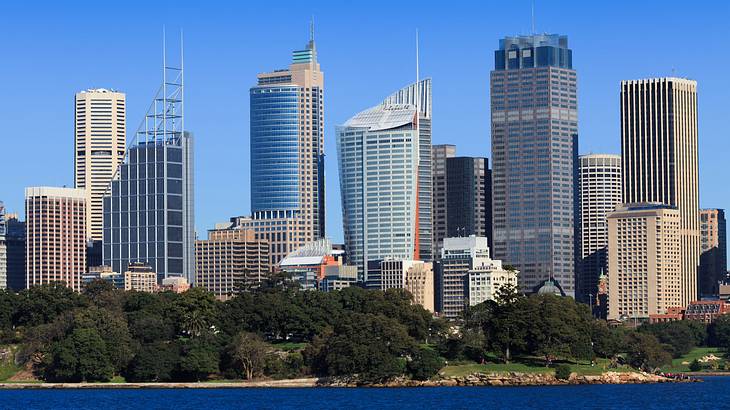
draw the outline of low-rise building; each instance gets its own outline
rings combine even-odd
[[[118,273],[113,271],[112,267],[103,265],[101,266],[93,266],[89,267],[87,272],[81,274],[83,287],[95,280],[103,280],[108,282],[118,289],[124,289],[124,276]]]
[[[326,280],[328,270],[332,280],[341,274],[347,276],[351,272],[343,263],[344,250],[334,250],[329,239],[321,239],[309,243],[284,257],[278,264],[277,269],[289,275],[294,281],[299,282],[300,286],[303,290],[313,290],[322,289],[321,283]]]
[[[730,304],[720,300],[715,300],[711,301],[692,301],[687,307],[684,312],[684,320],[691,320],[700,321],[707,324],[712,323],[718,316],[730,313]]]
[[[390,258],[379,262],[376,276],[379,277],[379,283],[369,283],[370,288],[374,288],[382,290],[393,289],[404,289],[411,293],[414,303],[419,304],[431,312],[435,312],[434,295],[434,282],[433,267],[432,263],[420,261]],[[375,270],[374,263],[370,263],[369,274]]]
[[[506,285],[511,285],[517,288],[517,276],[518,272],[514,270],[506,270],[502,268],[501,261],[492,261],[492,263],[478,266],[468,272],[468,298],[469,306],[473,306],[484,302],[488,300],[495,300],[495,297],[500,288]]]
[[[146,265],[147,264],[136,262],[138,263],[130,263],[128,269],[124,274],[124,290],[129,291],[135,291],[151,293],[157,291],[157,275],[150,266]]]
[[[175,293],[182,293],[190,289],[190,285],[185,277],[168,277],[163,279],[158,291],[169,291]]]

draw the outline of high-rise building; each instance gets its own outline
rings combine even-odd
[[[425,130],[419,128],[427,118],[430,125],[431,80],[427,79],[419,82],[418,93],[414,84],[394,94],[382,103],[351,118],[344,125],[337,128],[337,144],[345,244],[349,262],[357,266],[362,281],[368,282],[368,262],[393,258],[407,260],[430,260],[432,243],[431,232],[431,183],[430,163],[431,159],[430,126]],[[420,172],[427,154],[428,171]],[[423,204],[427,204],[427,215],[420,214],[424,211]],[[427,144],[428,150],[421,149],[423,144]]]
[[[193,135],[184,130],[183,71],[169,63],[164,69],[163,84],[135,136],[135,140],[129,147],[124,161],[119,167],[104,197],[103,265],[110,266],[117,272],[126,272],[131,263],[142,262],[149,266],[158,274],[158,283],[169,277],[184,277],[188,283],[194,283],[195,271],[194,242],[193,147]]]
[[[680,243],[681,229],[681,214],[676,208],[663,204],[650,204],[644,203],[621,206],[607,216],[608,230],[608,319],[645,319],[651,315],[667,313],[668,309],[683,306],[682,299]]]
[[[196,241],[197,278],[195,286],[204,288],[216,295],[220,300],[225,300],[246,287],[255,286],[271,273],[269,258],[269,242],[262,239],[257,239],[254,231],[250,229],[237,229],[226,226],[217,226],[215,230],[208,230],[208,239]]]
[[[723,209],[704,209],[700,211],[700,240],[701,250],[699,276],[700,295],[705,296],[714,296],[719,294],[719,281],[727,281],[727,256],[726,233],[726,223],[725,214]]]
[[[5,229],[6,231],[5,238],[7,261],[7,282],[7,287],[12,290],[17,292],[26,288],[26,227],[25,222],[19,222],[17,214],[7,213],[5,216]]]
[[[698,298],[698,271],[700,251],[698,166],[697,99],[696,81],[677,78],[656,78],[643,80],[621,81],[622,182],[624,203],[661,203],[679,208],[680,219],[682,267],[681,271],[682,307]]]
[[[86,189],[87,207],[86,223],[87,239],[101,241],[103,237],[103,197],[118,166],[123,161],[126,144],[126,116],[125,93],[104,89],[91,89],[75,93],[75,131],[74,174],[75,188]]]
[[[566,36],[552,35],[532,35],[504,38],[495,52],[495,68],[491,73],[491,117],[494,256],[520,269],[519,283],[522,291],[531,292],[547,280],[553,279],[558,282],[567,295],[574,296],[574,236],[574,218],[576,213],[578,124],[576,71],[572,68],[572,53]]]
[[[62,282],[75,291],[81,291],[81,277],[86,268],[86,237],[85,214],[86,198],[84,189],[41,187],[25,188],[26,240],[26,279],[27,287],[55,282]]]
[[[313,36],[304,50],[294,51],[290,69],[258,74],[258,84],[250,89],[251,206],[253,222],[250,227],[256,230],[259,236],[268,240],[271,246],[271,263],[276,264],[290,252],[308,243],[324,237],[325,231],[324,129],[324,75],[320,70]]]
[[[446,318],[458,318],[462,317],[465,307],[472,304],[469,295],[472,290],[479,301],[473,304],[480,303],[487,299],[491,298],[498,287],[505,283],[516,284],[517,277],[515,272],[508,274],[504,272],[501,261],[491,259],[487,238],[473,235],[466,237],[454,237],[444,238],[442,252],[437,262],[436,275],[437,302],[436,309]],[[498,277],[506,279],[510,278],[514,280],[505,282],[497,281]]]
[[[7,232],[5,218],[5,208],[4,203],[0,200],[0,289],[7,289],[7,253],[6,234]]]
[[[434,299],[434,283],[433,266],[431,262],[427,262],[392,258],[387,258],[377,263],[380,277],[380,282],[373,288],[382,290],[395,289],[405,289],[411,294],[414,303],[419,304],[427,310],[431,312],[435,312]]]
[[[487,238],[490,248],[492,247],[491,176],[487,158],[471,157],[454,157],[447,160],[447,237],[469,236],[473,235]]]
[[[433,243],[432,247],[436,256],[440,255],[443,239],[448,236],[447,229],[447,221],[448,217],[447,208],[447,159],[456,156],[456,146],[446,144],[442,145],[432,145],[432,176],[433,180],[432,191],[432,200],[433,204],[432,209],[432,231]]]
[[[607,258],[608,230],[606,216],[616,208],[622,201],[621,176],[621,156],[608,154],[591,154],[579,156],[579,162],[578,183],[579,187],[578,197],[579,209],[579,261],[576,274],[576,298],[585,303],[590,303],[595,300],[597,295],[600,275],[608,273]]]

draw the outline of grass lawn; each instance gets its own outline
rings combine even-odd
[[[722,359],[724,357],[724,353],[719,348],[698,347],[689,352],[688,354],[677,359],[673,359],[671,365],[663,367],[661,371],[674,373],[683,372],[689,372],[689,363],[696,359],[699,359],[705,356],[712,354]],[[722,371],[724,360],[719,360],[720,365],[718,371]],[[688,364],[681,364],[684,362]],[[709,368],[704,370],[710,370]]]
[[[15,346],[9,346],[11,352],[10,357],[6,360],[0,361],[0,381],[5,381],[17,373],[22,369],[14,364],[14,358],[17,347]]]
[[[539,373],[541,374],[554,373],[554,369],[545,367],[540,361],[533,358],[522,359],[518,358],[515,362],[507,364],[501,363],[487,363],[483,364],[473,363],[448,365],[441,370],[442,375],[447,377],[464,376],[475,373],[507,373],[511,372],[532,373]],[[597,365],[591,366],[588,362],[574,363],[567,363],[571,368],[572,371],[582,375],[599,375],[606,371],[626,372],[634,370],[628,367],[624,366],[614,369],[608,367],[609,361],[606,359],[598,359]]]

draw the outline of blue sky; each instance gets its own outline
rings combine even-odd
[[[134,132],[161,80],[161,36],[163,24],[171,38],[182,28],[185,34],[186,128],[196,135],[196,227],[202,237],[215,222],[249,213],[249,87],[255,84],[256,73],[288,66],[292,50],[302,48],[308,39],[310,16],[315,16],[319,60],[325,75],[325,111],[327,222],[328,235],[337,241],[343,240],[333,127],[415,79],[414,31],[420,29],[421,75],[433,77],[433,143],[456,143],[458,155],[490,156],[488,78],[493,65],[493,52],[502,36],[529,33],[531,0],[460,2],[399,1],[329,2],[280,1],[268,2],[115,2],[113,7],[102,2],[14,2],[3,5],[0,22],[0,198],[11,211],[23,211],[23,187],[38,185],[73,185],[73,98],[76,91],[93,87],[115,88],[127,93],[128,136]],[[695,79],[699,82],[700,194],[702,207],[727,207],[730,203],[725,164],[730,153],[729,109],[730,79],[730,5],[717,1],[539,1],[535,1],[536,31],[568,35],[578,73],[580,153],[620,153],[618,88],[621,80],[673,75]]]

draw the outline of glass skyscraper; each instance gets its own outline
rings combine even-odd
[[[495,52],[495,68],[491,73],[491,120],[493,175],[493,221],[495,257],[520,270],[519,281],[521,291],[532,292],[548,279],[556,279],[567,295],[574,296],[575,229],[578,132],[576,74],[572,67],[572,52],[568,47],[568,37],[556,35],[532,35],[504,38]]]
[[[289,69],[258,74],[258,84],[250,89],[251,208],[253,217],[246,223],[247,227],[254,228],[260,237],[269,240],[271,247],[271,263],[276,264],[288,254],[310,242],[323,238],[325,233],[324,137],[324,75],[320,70],[313,36],[304,50],[294,51]]]
[[[431,182],[430,163],[431,159],[430,118],[431,79],[426,79],[403,89],[394,94],[379,105],[358,114],[337,129],[337,145],[344,230],[346,251],[352,264],[358,266],[360,280],[368,283],[367,270],[369,262],[392,258],[409,259],[431,259]],[[421,214],[425,206],[429,212]],[[424,182],[429,187],[422,189]]]

